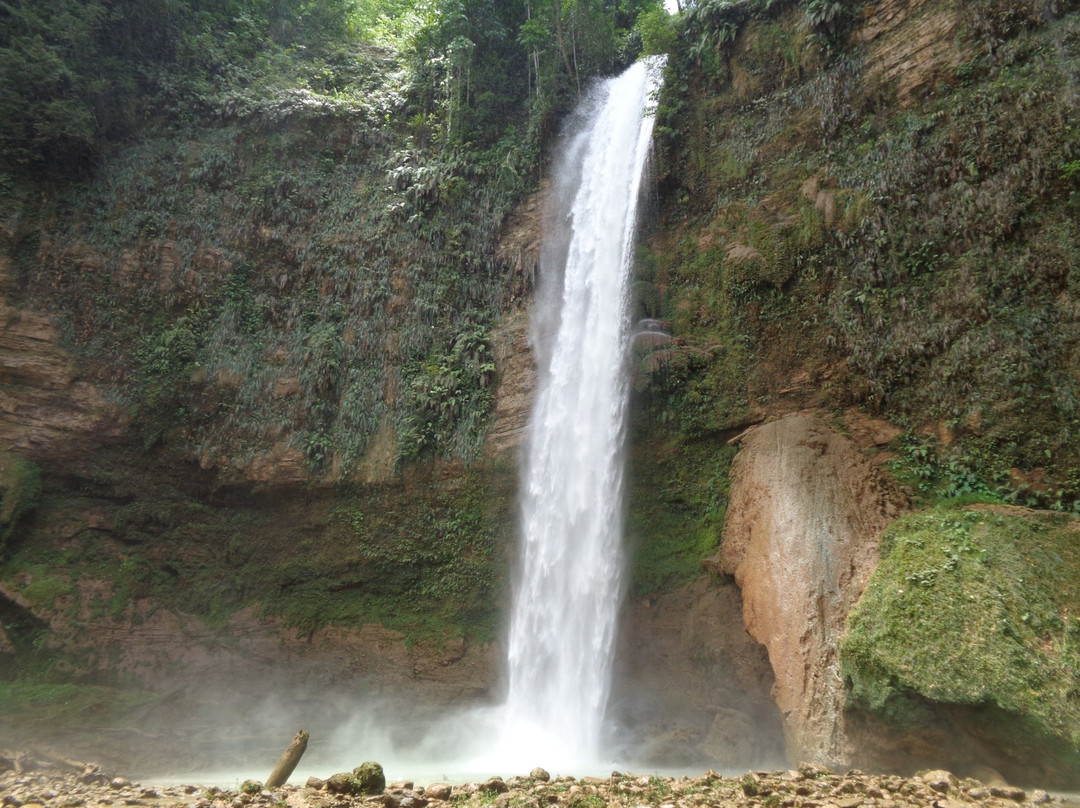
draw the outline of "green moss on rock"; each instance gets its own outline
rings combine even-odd
[[[715,438],[681,440],[658,431],[648,437],[637,436],[629,460],[631,470],[628,494],[627,541],[630,564],[629,593],[634,598],[651,596],[684,584],[701,574],[701,562],[714,553],[719,544],[729,493],[728,473],[736,450]]]
[[[357,796],[364,795],[377,795],[382,793],[385,788],[385,776],[381,765],[376,762],[366,762],[349,773],[338,773],[331,776],[327,781],[327,789],[332,793]]]
[[[9,452],[2,452],[0,456],[0,552],[4,549],[21,518],[36,506],[40,490],[40,471],[38,467]]]
[[[353,777],[360,789],[360,793],[373,795],[382,793],[386,784],[383,768],[379,763],[368,761],[353,770]]]
[[[935,703],[988,706],[1014,717],[1054,748],[1080,751],[1080,528],[1080,519],[1067,515],[993,506],[943,506],[895,521],[882,537],[882,560],[851,617],[840,645],[842,670],[849,685],[852,704],[908,727],[929,721]]]

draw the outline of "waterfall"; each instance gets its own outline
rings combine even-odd
[[[648,101],[659,80],[659,66],[639,62],[617,77],[598,84],[582,102],[563,141],[562,155],[555,167],[545,233],[533,333],[540,369],[540,386],[531,421],[521,493],[521,552],[511,615],[508,656],[509,691],[502,715],[505,750],[520,764],[578,768],[598,761],[602,724],[609,693],[616,617],[622,592],[622,448],[627,401],[628,287],[633,254],[637,202],[653,126]]]

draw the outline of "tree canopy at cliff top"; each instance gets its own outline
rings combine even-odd
[[[185,0],[10,0],[0,3],[0,159],[13,166],[47,166],[66,172],[91,167],[107,141],[128,137],[150,122],[181,123],[217,108],[229,92],[291,88],[329,97],[353,96],[358,91],[356,54],[367,51],[392,60],[399,69],[380,80],[410,97],[409,119],[418,124],[435,115],[443,137],[461,142],[496,141],[505,123],[533,109],[544,115],[587,76],[607,71],[638,52],[640,36],[631,32],[641,11],[661,9],[657,0]]]

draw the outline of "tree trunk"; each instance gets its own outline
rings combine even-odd
[[[306,749],[309,737],[309,733],[301,729],[294,738],[279,760],[276,766],[264,785],[265,789],[277,788],[286,782],[300,760]]]
[[[578,78],[567,49],[562,23],[561,14],[561,2],[557,0],[553,3],[555,31],[557,46],[561,54],[568,77],[572,79],[578,84]]]

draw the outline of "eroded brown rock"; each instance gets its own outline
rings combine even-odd
[[[865,82],[895,87],[896,98],[901,106],[911,106],[922,92],[932,88],[955,67],[971,59],[974,54],[973,46],[960,40],[957,34],[963,21],[961,4],[947,5],[931,3],[926,0],[885,0],[867,8],[863,24],[855,31],[854,38],[866,45]]]
[[[521,309],[507,316],[492,333],[492,338],[497,376],[493,422],[486,439],[485,452],[488,456],[496,456],[514,452],[521,445],[529,420],[537,375],[533,355],[529,344],[528,321],[527,311]]]
[[[79,377],[75,361],[58,343],[60,334],[44,314],[11,307],[0,299],[0,451],[14,450],[30,459],[54,458],[62,459],[92,450],[94,446],[122,435],[125,419],[117,407],[108,403],[95,386]]]
[[[686,765],[740,767],[775,765],[784,759],[781,718],[769,695],[774,681],[764,649],[748,635],[741,623],[742,605],[737,586],[731,581],[704,576],[692,584],[652,598],[628,604],[621,615],[616,677],[612,707],[624,725],[636,728],[646,740],[639,755],[642,762],[657,766]]]
[[[905,498],[888,483],[873,461],[816,417],[792,415],[750,430],[742,439],[742,450],[733,464],[730,502],[720,552],[709,562],[714,569],[734,576],[742,591],[745,626],[752,636],[766,647],[775,677],[774,698],[783,716],[788,758],[840,765],[850,759],[843,714],[845,691],[839,668],[836,645],[848,612],[860,595],[878,560],[877,543],[881,529],[905,508]]]

